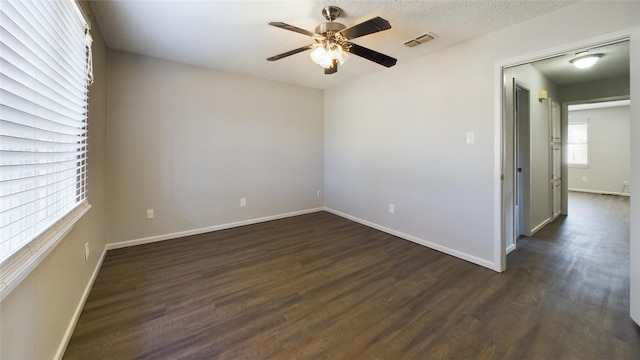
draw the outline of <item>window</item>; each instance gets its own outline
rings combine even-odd
[[[588,164],[588,123],[584,122],[585,123],[570,123],[568,126],[568,139],[567,143],[568,161],[568,165],[586,167]]]
[[[4,296],[7,283],[30,266],[34,267],[61,239],[81,215],[87,210],[87,89],[91,75],[91,63],[89,26],[75,0],[41,1],[25,1],[1,0],[0,6],[0,273],[2,280],[0,287]]]

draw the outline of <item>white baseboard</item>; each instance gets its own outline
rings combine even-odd
[[[231,223],[223,224],[202,228],[166,234],[143,238],[111,243],[107,244],[106,250],[116,249],[150,243],[167,240],[210,232],[228,229],[248,225],[296,216],[325,210],[322,208],[313,208],[310,209],[287,213],[252,219],[245,220]]]
[[[631,196],[631,193],[621,192],[602,191],[598,190],[582,189],[573,188],[569,188],[568,191],[579,192],[591,193],[609,195],[627,196]]]
[[[58,360],[62,359],[75,328],[91,290],[94,283],[96,279],[103,262],[105,258],[107,249],[105,248],[100,256],[100,258],[94,269],[89,281],[86,286],[79,302],[70,321],[66,330],[63,338],[55,355],[54,359]]]
[[[461,259],[490,269],[496,271],[496,264],[493,262],[462,252],[431,242],[412,235],[407,234],[367,221],[341,212],[336,210],[324,207],[324,210],[339,216],[359,223],[375,229],[401,238],[418,244],[441,252]]]
[[[274,220],[316,212],[325,210],[322,208],[311,209],[259,218],[247,220],[187,231],[179,232],[151,237],[107,244],[104,249],[88,283],[76,308],[55,356],[56,360],[62,359],[85,304],[94,283],[105,258],[106,254],[108,250],[172,239],[192,235],[247,225]]]
[[[104,249],[78,304],[55,356],[56,360],[62,359],[63,356],[96,278],[105,258],[107,250],[121,248],[155,242],[226,229],[274,220],[321,211],[327,211],[339,216],[359,223],[364,225],[407,240],[490,269],[495,271],[495,263],[446,247],[367,221],[329,208],[323,207],[264,217],[191,230],[156,236],[107,244]]]
[[[541,229],[553,221],[553,218],[548,218],[538,225],[532,229],[528,235],[526,236],[532,236]]]
[[[508,254],[515,250],[516,248],[516,244],[512,244],[508,246],[507,246],[506,250],[506,254]]]

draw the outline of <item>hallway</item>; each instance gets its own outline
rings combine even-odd
[[[560,217],[530,238],[524,237],[518,240],[518,249],[508,256],[508,267],[516,271],[529,271],[532,286],[541,281],[551,285],[540,305],[544,313],[553,314],[552,318],[564,318],[573,322],[570,332],[559,331],[556,335],[562,337],[567,345],[575,348],[610,349],[610,353],[598,354],[612,359],[627,358],[636,351],[640,342],[640,329],[629,317],[629,203],[630,197],[576,192],[569,192],[569,215]],[[583,337],[575,338],[576,333],[582,333]]]

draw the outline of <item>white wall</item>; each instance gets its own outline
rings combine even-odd
[[[493,262],[493,234],[491,213],[493,172],[492,92],[493,78],[491,60],[475,41],[411,63],[405,63],[380,73],[325,92],[325,201],[328,208],[361,220],[411,236],[440,249],[488,266]],[[475,144],[465,144],[465,134],[470,131],[475,132]],[[473,62],[464,59],[470,52],[478,56]],[[395,214],[388,213],[388,203],[395,204]],[[476,84],[488,85],[479,92]]]
[[[88,198],[92,207],[53,251],[0,304],[0,359],[54,359],[61,344],[66,346],[66,341],[71,334],[73,321],[81,308],[81,301],[93,278],[94,273],[100,264],[106,243],[106,198],[105,194],[106,182],[106,81],[106,48],[97,24],[93,24],[92,33],[94,39],[93,54],[95,83],[90,86],[89,99],[89,170]],[[90,243],[91,254],[88,260],[84,259],[84,243]]]
[[[561,86],[558,89],[561,102],[571,102],[588,100],[615,97],[628,97],[630,92],[629,87],[630,85],[628,77],[624,77],[620,78],[614,78],[602,80],[586,82],[576,84]]]
[[[488,267],[500,269],[500,254],[496,240],[500,238],[500,218],[499,187],[494,185],[499,181],[500,138],[499,110],[495,108],[496,100],[502,96],[502,91],[496,89],[497,63],[528,54],[557,51],[559,47],[607,33],[640,25],[640,2],[583,2],[408,63],[403,63],[374,75],[325,91],[325,203],[328,208],[396,233],[409,235],[413,239]],[[475,131],[476,144],[465,144],[466,131]],[[396,214],[388,214],[387,207],[390,202],[396,205]],[[638,63],[632,62],[632,76],[637,80]]]
[[[321,91],[266,81],[109,50],[108,172],[110,209],[110,242],[115,243],[204,230],[217,226],[319,208],[324,202],[316,195],[323,183],[323,99]],[[146,209],[155,209],[155,219],[146,220]],[[247,207],[240,207],[240,197],[246,198]]]
[[[529,166],[528,173],[530,177],[528,195],[529,202],[527,211],[528,217],[528,229],[522,229],[523,233],[530,234],[552,218],[551,210],[550,157],[550,99],[539,101],[538,96],[538,90],[547,90],[549,98],[558,99],[558,90],[556,85],[530,64],[526,64],[509,68],[504,71],[507,82],[505,101],[509,105],[507,109],[513,110],[510,104],[512,100],[512,78],[516,79],[529,89],[530,117],[529,139],[530,147]],[[510,112],[505,114],[506,124],[505,132],[513,133],[513,119]]]
[[[614,194],[623,193],[623,182],[630,180],[630,106],[625,106],[613,107],[585,110],[569,111],[568,123],[588,123],[588,160],[589,164],[587,168],[575,167],[569,167],[568,186],[570,190]],[[629,185],[624,190],[624,194],[631,194]],[[583,177],[588,180],[583,182]]]

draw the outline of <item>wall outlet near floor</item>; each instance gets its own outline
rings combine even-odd
[[[147,209],[146,212],[146,217],[147,219],[151,219],[154,218],[154,209]]]
[[[583,182],[587,182],[587,177],[585,176],[583,176],[582,179]]]
[[[322,195],[322,191],[323,190],[319,189],[317,191],[317,197],[321,197]]]
[[[245,207],[246,205],[246,198],[241,198],[240,201],[240,205],[241,207]]]
[[[624,180],[626,181],[623,181],[623,186],[628,186],[628,181]]]
[[[389,204],[388,211],[389,213],[394,214],[395,212],[395,205],[393,204]]]
[[[475,141],[475,136],[474,132],[470,131],[471,132],[466,132],[466,143],[469,144],[473,144]]]
[[[88,241],[86,244],[85,242],[85,261],[87,261],[89,257],[90,253],[90,249]]]

